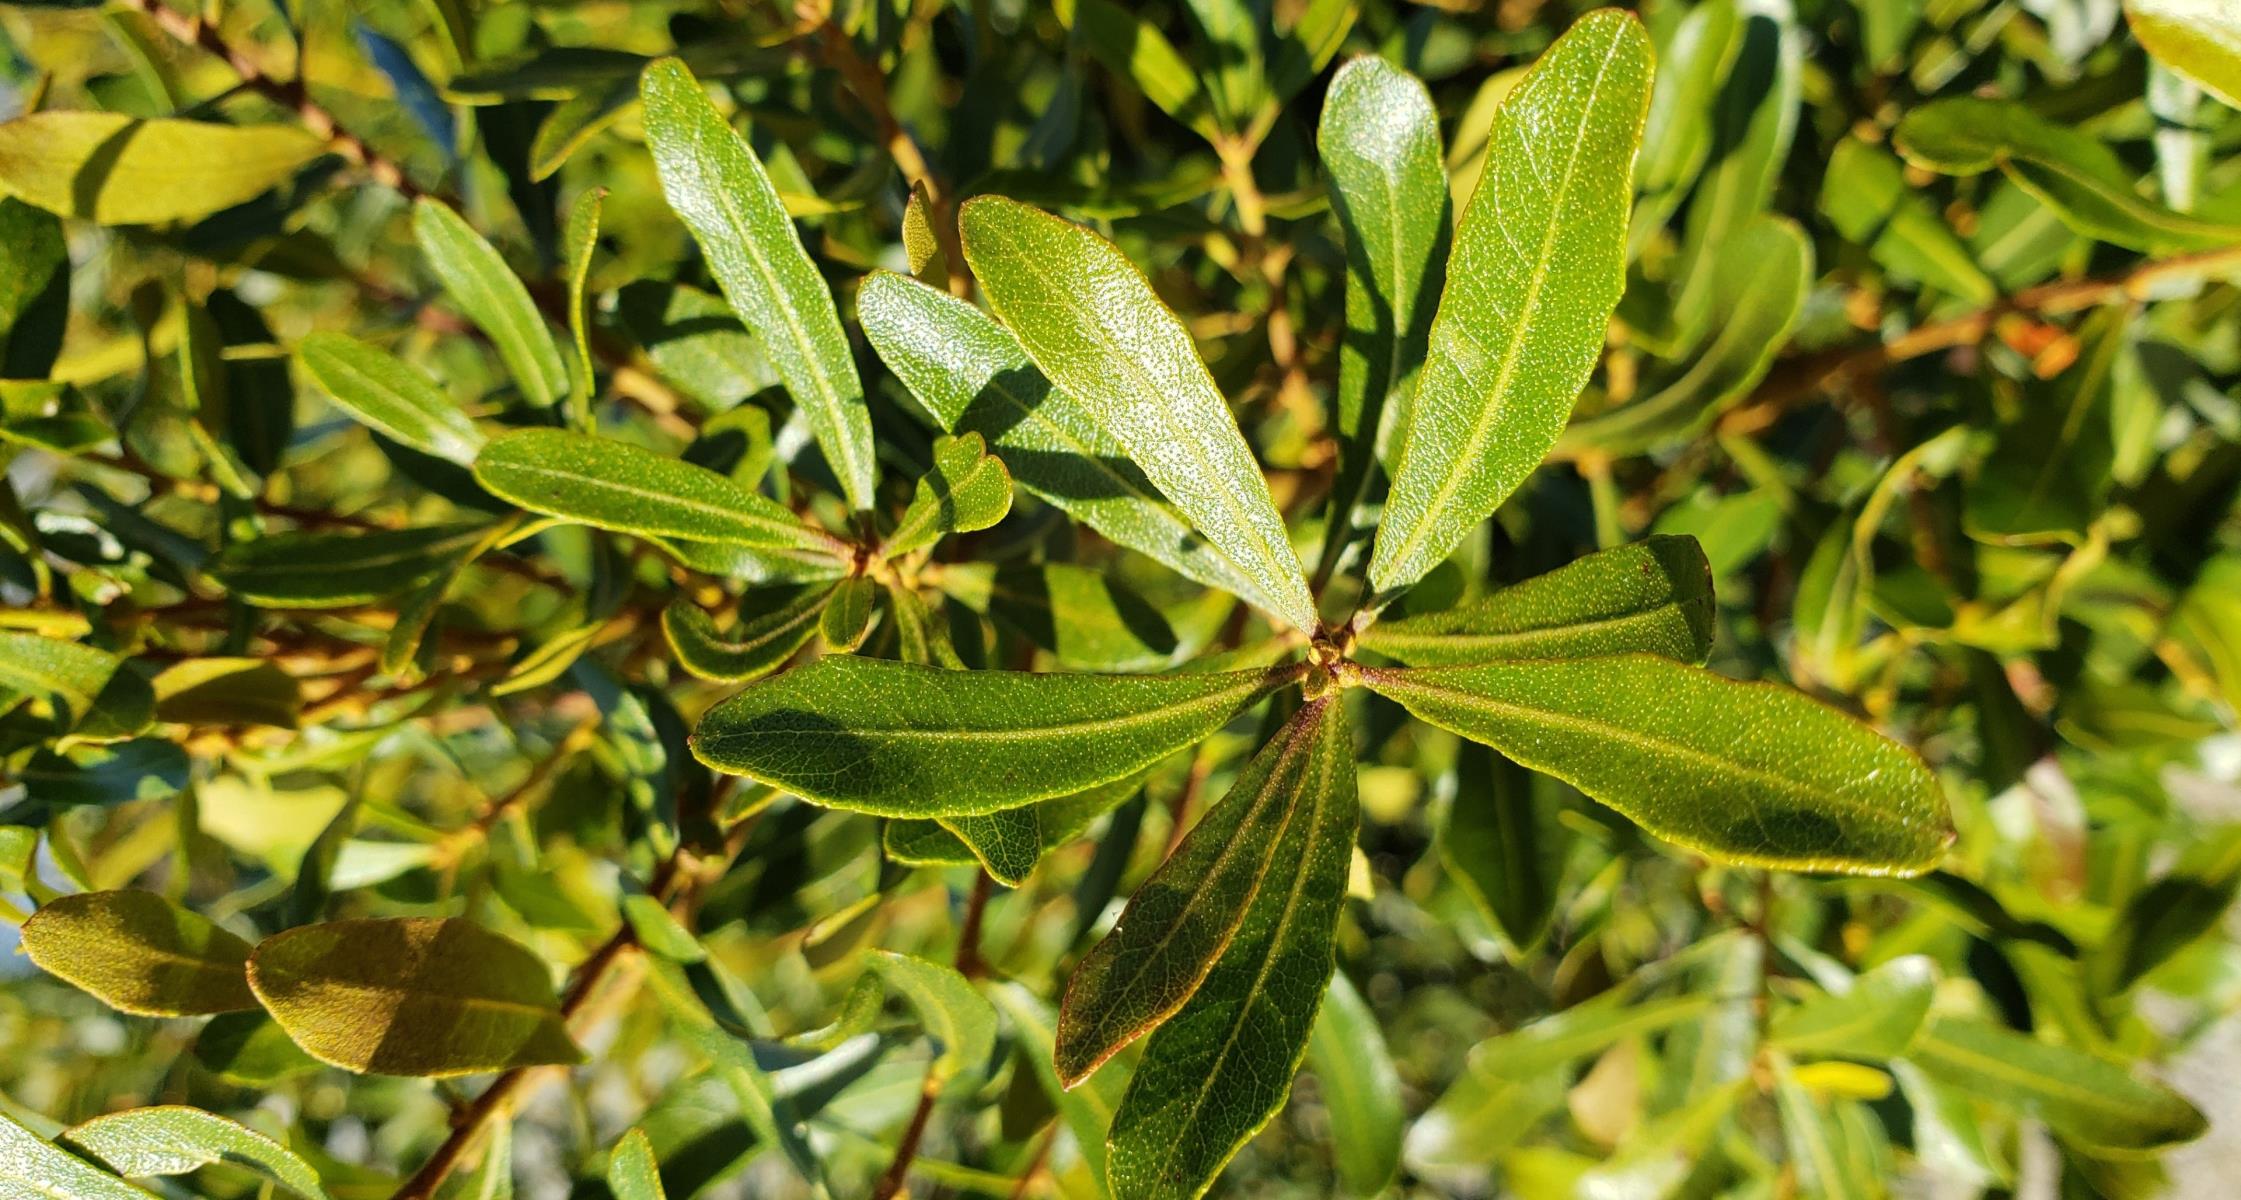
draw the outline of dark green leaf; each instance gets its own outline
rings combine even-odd
[[[56,807],[100,806],[172,797],[185,787],[190,773],[187,752],[175,742],[147,737],[102,747],[88,747],[63,753],[43,749],[35,753],[15,774],[15,781],[25,786],[27,799]]]
[[[1317,1076],[1320,1094],[1331,1115],[1331,1130],[1339,1175],[1352,1195],[1371,1198],[1382,1193],[1397,1171],[1401,1151],[1404,1113],[1401,1083],[1375,1016],[1341,970],[1334,973],[1312,1031],[1307,1056],[1308,1067]]]
[[[1710,570],[1695,537],[1662,535],[1590,555],[1566,566],[1445,611],[1373,624],[1359,636],[1362,647],[1404,662],[1425,665],[1459,664],[1497,660],[1591,657],[1638,651],[1699,664],[1705,660],[1713,639],[1716,616]]]
[[[456,524],[421,528],[354,533],[292,532],[269,535],[230,546],[209,565],[210,574],[236,596],[258,604],[291,608],[341,608],[370,603],[412,588],[447,571],[464,551],[482,542],[488,527],[478,524]]]
[[[699,677],[724,682],[745,682],[771,672],[802,647],[819,629],[819,619],[833,593],[828,587],[758,589],[749,592],[740,600],[740,619],[730,632],[720,631],[709,614],[683,597],[673,601],[663,612],[662,629],[681,666]]]
[[[1523,951],[1535,948],[1544,934],[1559,903],[1558,891],[1571,838],[1558,821],[1561,800],[1552,792],[1560,785],[1538,776],[1481,744],[1467,743],[1458,750],[1455,796],[1440,815],[1437,847],[1443,865],[1511,945]]]
[[[869,635],[873,620],[877,613],[878,586],[869,578],[860,576],[846,580],[833,590],[820,615],[819,631],[826,649],[841,653],[850,653],[861,647]]]

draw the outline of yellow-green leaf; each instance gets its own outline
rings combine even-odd
[[[1624,259],[1632,175],[1653,75],[1649,38],[1635,17],[1617,10],[1600,10],[1581,19],[1549,49],[1503,102],[1491,133],[1488,165],[1457,228],[1425,364],[1418,378],[1369,572],[1377,593],[1396,595],[1438,564],[1525,479],[1554,444],[1602,349],[1608,319],[1624,287]]]
[[[140,120],[117,112],[47,111],[27,114],[0,124],[0,189],[45,210],[106,225],[143,225],[193,220],[247,201],[292,177],[299,168],[325,151],[325,141],[289,123],[234,126],[170,118]]]
[[[931,961],[883,950],[872,950],[867,959],[870,969],[917,1010],[928,1032],[943,1046],[932,1070],[945,1081],[988,1064],[994,1048],[996,1015],[992,1007],[957,970]]]
[[[2137,1155],[2198,1137],[2207,1129],[2206,1117],[2184,1098],[2161,1085],[2138,1077],[2127,1067],[2079,1049],[2054,1044],[1987,1023],[1942,1018],[1921,1035],[1907,1058],[1932,1079],[1987,1101],[2041,1120],[2057,1135],[2107,1155]]]
[[[2157,60],[2233,107],[2241,108],[2241,11],[2228,0],[2126,0],[2124,11],[2136,39]]]
[[[1308,1067],[1318,1078],[1319,1092],[1331,1114],[1332,1154],[1348,1192],[1357,1197],[1378,1197],[1392,1179],[1399,1163],[1405,1114],[1400,1079],[1374,1013],[1342,971],[1334,971],[1311,1033],[1307,1057]]]
[[[305,1200],[326,1200],[318,1176],[304,1160],[271,1138],[226,1118],[181,1104],[124,1110],[99,1116],[68,1129],[61,1140],[124,1177],[181,1176],[213,1164],[229,1163],[254,1169]]]
[[[251,950],[244,940],[151,891],[129,890],[73,894],[49,902],[26,923],[22,932],[24,951],[41,968],[78,986],[119,1011],[148,1016],[198,1015],[254,1008],[256,1003],[243,972]]]
[[[641,1129],[633,1128],[617,1143],[610,1157],[607,1173],[609,1187],[616,1200],[666,1200],[651,1142]]]
[[[47,1142],[4,1114],[0,1114],[0,1200],[153,1200],[150,1193],[128,1183]]]
[[[1360,635],[1363,648],[1415,665],[1463,664],[1501,659],[1579,658],[1641,651],[1691,663],[1703,663],[1713,641],[1716,612],[1709,564],[1694,536],[1658,534],[1638,543],[1611,548],[1448,610],[1373,624]]]
[[[983,196],[966,203],[960,215],[965,253],[989,301],[1051,383],[1080,401],[1144,474],[1255,587],[1245,598],[1304,631],[1318,628],[1315,606],[1260,467],[1182,324],[1117,248],[1086,228],[1002,197]]]
[[[319,332],[306,336],[296,347],[295,358],[340,407],[366,425],[410,448],[469,467],[486,439],[457,405],[427,376],[389,352],[337,332]]]
[[[1915,754],[1832,708],[1782,686],[1734,681],[1694,667],[1643,653],[1604,658],[1500,662],[1477,666],[1362,670],[1362,681],[1431,723],[1486,744],[1523,765],[1560,778],[1658,836],[1723,860],[1785,869],[1873,874],[1915,874],[1937,865],[1953,832],[1940,784]]]
[[[569,391],[568,369],[543,319],[525,287],[497,251],[456,212],[438,200],[424,197],[415,203],[413,230],[430,267],[455,305],[488,336],[524,397],[537,408],[549,408]]]
[[[882,555],[895,557],[925,548],[949,533],[983,530],[1000,522],[1011,507],[1011,478],[1003,463],[988,453],[986,443],[979,433],[969,433],[940,439],[934,444],[934,468],[918,480],[912,501],[881,547]]]
[[[763,165],[744,139],[729,127],[684,63],[670,57],[649,65],[641,79],[645,131],[668,202],[692,232],[733,310],[756,335],[808,422],[853,509],[871,508],[876,470],[868,410],[846,336],[829,291],[803,245]]]
[[[257,946],[249,962],[249,979],[258,999],[301,1048],[322,1061],[358,1073],[449,1076],[582,1060],[558,1011],[547,966],[539,957],[512,941],[463,919],[398,918],[350,920],[302,927],[273,936]]]

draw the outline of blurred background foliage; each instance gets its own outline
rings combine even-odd
[[[0,882],[15,921],[54,890],[151,887],[245,935],[346,916],[465,915],[538,951],[560,979],[608,944],[685,937],[651,958],[627,951],[574,1021],[592,1065],[529,1081],[510,1125],[469,1104],[483,1084],[355,1076],[310,1061],[255,1021],[126,1018],[14,958],[0,987],[0,1107],[41,1132],[130,1104],[189,1103],[264,1128],[314,1164],[334,1197],[387,1196],[450,1136],[455,1109],[483,1124],[447,1186],[460,1195],[603,1196],[606,1151],[633,1124],[647,1129],[671,1196],[867,1195],[895,1158],[936,1046],[898,1003],[862,1038],[827,1040],[874,945],[948,961],[973,936],[1004,1022],[994,1057],[939,1097],[909,1177],[916,1195],[1095,1196],[1093,1094],[1051,1087],[1047,1022],[1070,965],[1251,749],[1254,718],[1146,779],[1142,791],[1011,889],[883,856],[881,823],[711,777],[681,746],[691,718],[731,690],[676,669],[658,615],[675,594],[718,605],[733,586],[624,539],[561,526],[477,562],[443,600],[414,664],[380,663],[395,604],[267,611],[209,582],[220,549],[275,532],[429,527],[494,508],[460,469],[348,420],[289,357],[306,334],[342,329],[419,364],[468,413],[513,421],[527,406],[501,359],[442,294],[411,233],[411,199],[441,197],[500,248],[549,314],[567,313],[565,217],[588,191],[606,189],[586,290],[600,426],[805,503],[834,488],[756,343],[731,317],[657,182],[638,122],[637,77],[653,56],[681,54],[760,153],[842,307],[875,266],[946,278],[955,201],[999,191],[1093,225],[1119,243],[1190,326],[1310,554],[1336,463],[1328,407],[1346,328],[1345,251],[1314,140],[1330,64],[1374,52],[1424,79],[1441,116],[1455,209],[1470,195],[1495,107],[1522,67],[1582,10],[1554,3],[870,2],[824,9],[676,0],[228,0],[210,13],[134,4],[0,4],[0,105],[309,129],[318,140],[268,177],[253,172],[288,146],[181,152],[103,195],[2,201],[0,624],[113,650],[153,682],[160,737],[58,754],[35,704],[0,719]],[[1717,575],[1723,673],[1791,680],[1917,747],[1944,781],[1961,834],[1941,872],[1914,881],[1827,880],[1717,867],[1661,845],[1579,797],[1367,700],[1362,846],[1340,932],[1340,984],[1292,1100],[1217,1184],[1217,1195],[2231,1195],[2241,1151],[2241,957],[2229,908],[2241,876],[2241,406],[2241,126],[2217,63],[2179,75],[2144,51],[2116,0],[1671,0],[1642,6],[1660,68],[1638,179],[1629,281],[1604,360],[1556,457],[1415,597],[1418,611],[1653,533],[1695,534]],[[1139,670],[1241,643],[1244,611],[1024,498],[1002,525],[947,547],[951,569],[1035,584],[940,601],[961,654],[978,663]],[[891,497],[930,461],[931,431],[857,338]],[[1941,153],[1987,129],[1899,128],[1933,98],[2013,99],[2036,124],[1963,168]],[[676,963],[738,1025],[766,1087],[680,1028],[652,961]],[[766,1153],[753,1112],[775,1098],[800,1121],[801,1153]],[[11,189],[61,142],[0,134]],[[667,871],[654,810],[684,814],[688,880]],[[251,1196],[254,1176],[220,1166],[191,1177],[194,1195]],[[683,895],[688,934],[625,902]],[[184,195],[229,172],[243,191],[213,212]],[[2159,1078],[2212,1118],[2204,1137],[2170,1112]]]

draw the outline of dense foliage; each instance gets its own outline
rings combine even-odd
[[[1634,13],[1550,5],[1269,0],[815,3],[122,0],[0,5],[12,110],[0,133],[0,908],[23,954],[0,994],[0,1198],[992,1195],[996,1197],[2230,1195],[2241,1053],[2241,740],[2241,16],[2219,0],[1665,0]]]

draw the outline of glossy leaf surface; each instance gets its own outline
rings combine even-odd
[[[1711,647],[1716,616],[1710,568],[1695,537],[1659,534],[1638,543],[1611,548],[1449,610],[1373,624],[1359,638],[1363,648],[1408,663],[1422,665],[1461,664],[1502,659],[1578,658],[1640,652],[1701,664]]]
[[[485,439],[458,406],[427,376],[387,351],[340,333],[321,331],[305,337],[295,348],[295,358],[337,405],[368,426],[406,446],[464,466],[471,466]]]
[[[488,336],[522,395],[535,407],[549,408],[569,391],[568,370],[544,320],[526,288],[498,252],[455,211],[435,199],[422,199],[414,205],[414,233],[430,266],[453,303]]]
[[[806,524],[779,505],[710,470],[621,441],[551,429],[529,429],[506,434],[488,444],[475,462],[476,479],[493,493],[531,510],[614,531],[776,550],[808,551],[830,556],[837,543],[830,536]]]
[[[1011,507],[1011,478],[1003,463],[988,453],[985,441],[975,432],[936,441],[933,469],[919,479],[910,504],[882,546],[882,553],[892,557],[922,549],[948,534],[983,530],[1000,522]]]

